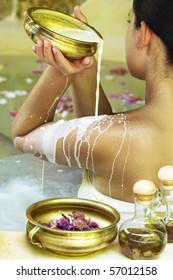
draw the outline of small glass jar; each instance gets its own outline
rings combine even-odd
[[[167,233],[166,228],[163,222],[154,215],[154,209],[156,205],[158,200],[157,195],[157,189],[155,185],[151,181],[147,180],[141,180],[136,182],[133,189],[134,193],[134,217],[124,222],[119,229],[119,233],[118,237],[120,246],[122,251],[125,255],[131,259],[138,260],[142,260],[153,259],[157,258],[164,249],[166,245],[167,241]],[[160,198],[158,202],[165,205],[166,201]]]
[[[170,211],[170,215],[169,219],[166,224],[166,226],[168,237],[168,242],[171,243],[173,242],[173,166],[169,165],[168,165],[161,168],[160,169],[158,173],[158,177],[161,183],[160,190],[161,194],[168,202],[169,207]]]

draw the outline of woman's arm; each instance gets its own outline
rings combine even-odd
[[[72,84],[72,91],[73,105],[75,116],[78,117],[95,115],[96,97],[96,89],[97,83],[96,79],[97,71],[95,63],[93,63],[92,67],[80,73],[74,77]],[[110,104],[100,83],[99,88],[99,100],[98,113],[99,115],[108,114],[106,115],[112,114],[112,109]]]
[[[24,103],[23,103],[16,116],[13,122],[12,131],[12,137],[20,136],[25,135],[33,130],[38,127],[47,122],[53,122],[56,107],[59,100],[71,82],[72,76],[68,77],[59,72],[54,68],[49,65],[36,84]]]
[[[72,87],[72,91],[73,105],[76,118],[77,117],[93,115],[95,115],[96,92],[97,80],[97,63],[95,58],[93,57],[89,57],[91,58],[87,58],[87,59],[92,61],[92,66],[84,71],[80,72],[73,80]],[[112,109],[108,100],[100,83],[99,90],[99,104],[98,113],[99,115],[106,114],[112,114]],[[85,16],[81,13],[79,6],[74,7],[74,13],[75,17],[82,21],[87,22],[87,20]]]
[[[60,99],[73,80],[75,75],[86,68],[92,66],[92,61],[90,61],[88,65],[87,57],[81,60],[77,60],[72,63],[65,58],[59,49],[53,48],[48,41],[38,41],[37,45],[33,47],[33,50],[41,61],[47,62],[48,66],[34,87],[26,100],[22,105],[13,123],[12,132],[13,137],[24,135],[30,132],[36,128],[47,122],[52,122],[54,118],[55,110]]]
[[[13,123],[12,134],[13,138],[17,136],[26,134],[45,123],[53,121],[56,107],[61,97],[72,82],[73,88],[73,102],[76,117],[90,115],[94,115],[95,109],[96,76],[97,70],[96,61],[94,57],[87,57],[83,59],[72,62],[68,61],[57,48],[52,48],[48,41],[38,41],[37,45],[33,47],[33,51],[36,53],[40,60],[45,62],[49,65],[38,81],[26,100],[21,107]],[[99,114],[111,114],[112,112],[110,105],[100,85],[99,110]],[[77,6],[74,11],[77,18],[86,21],[85,17],[81,13],[79,7]]]

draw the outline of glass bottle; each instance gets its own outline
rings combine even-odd
[[[169,207],[170,211],[170,215],[169,219],[166,224],[166,226],[168,237],[168,242],[171,243],[173,242],[173,166],[169,165],[162,167],[158,172],[158,177],[161,183],[160,190],[161,194],[168,202]]]
[[[134,194],[134,217],[126,221],[120,226],[119,233],[118,237],[120,246],[123,253],[128,257],[135,260],[142,260],[153,259],[157,258],[164,249],[166,245],[167,241],[167,233],[166,228],[162,221],[154,216],[154,209],[153,205],[156,205],[155,198],[157,195],[157,189],[154,183],[148,180],[140,180],[135,183],[133,190]],[[165,203],[165,199],[164,201],[161,203]]]

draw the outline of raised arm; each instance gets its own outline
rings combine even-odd
[[[36,128],[43,124],[47,122],[52,122],[54,118],[55,109],[60,98],[63,94],[66,89],[69,85],[72,79],[66,77],[60,73],[54,68],[49,65],[36,84],[26,100],[22,105],[17,114],[13,122],[12,131],[12,135],[14,139],[17,136],[21,136],[25,135]]]
[[[92,67],[89,68],[84,71],[81,72],[73,78],[72,89],[73,105],[76,118],[77,117],[93,115],[95,114],[96,93],[97,79],[97,63],[94,57],[86,58],[91,61],[92,61]],[[98,113],[99,115],[106,114],[112,114],[112,109],[108,100],[100,83],[99,90],[99,104]],[[81,13],[79,6],[74,7],[74,13],[75,17],[85,22],[87,22],[87,20],[85,16]]]
[[[96,64],[94,61],[93,64],[91,68],[84,71],[74,77],[72,85],[72,92],[73,104],[74,112],[76,117],[87,116],[95,115],[96,93],[96,77],[97,73]],[[110,104],[102,88],[101,83],[99,86],[99,100],[98,113],[99,115],[106,114],[112,114],[112,109]]]
[[[57,104],[69,86],[72,82],[75,76],[78,73],[93,64],[91,60],[88,65],[87,57],[81,60],[74,61],[73,63],[67,60],[63,55],[60,50],[56,48],[52,48],[48,41],[38,41],[37,45],[33,46],[33,50],[42,61],[47,62],[48,66],[34,87],[26,100],[22,105],[13,123],[12,132],[13,137],[24,135],[28,133],[43,124],[48,122],[52,122],[54,118],[55,111]]]
[[[97,71],[96,62],[94,57],[86,57],[80,60],[76,60],[72,62],[65,58],[59,49],[52,47],[48,41],[38,41],[37,45],[33,46],[33,50],[41,60],[48,64],[46,69],[19,110],[18,114],[14,120],[12,128],[12,134],[16,147],[22,151],[32,153],[37,156],[45,157],[50,161],[65,164],[75,165],[85,167],[92,167],[92,158],[88,158],[88,150],[90,146],[94,144],[93,133],[101,129],[99,121],[105,119],[105,115],[112,113],[110,106],[100,85],[100,105],[99,114],[103,116],[98,119],[94,117],[95,103],[96,81],[96,75]],[[56,124],[53,121],[57,104],[70,85],[73,85],[73,97],[75,113],[77,117],[88,116],[92,116],[87,119],[83,118],[65,122],[61,121]],[[83,137],[89,138],[87,144],[77,147],[79,142],[83,143]],[[90,129],[94,125],[94,130],[91,134]],[[77,7],[77,12],[80,13],[80,11]],[[61,139],[65,139],[62,144]],[[73,159],[71,163],[69,157]],[[80,154],[79,150],[84,151]],[[103,128],[103,131],[108,129]],[[78,162],[79,158],[81,162]],[[69,155],[69,153],[74,155]]]
[[[97,65],[96,61],[94,57],[89,57],[71,62],[67,60],[57,48],[52,48],[48,41],[38,41],[37,45],[33,47],[33,51],[36,53],[40,60],[47,63],[48,67],[40,78],[24,103],[21,107],[13,123],[12,136],[14,137],[24,135],[43,124],[47,122],[52,122],[54,118],[55,110],[58,102],[68,87],[72,84],[73,91],[72,91],[74,111],[76,117],[94,115],[95,111],[95,101]],[[111,107],[100,84],[99,109],[99,114],[111,114],[112,112]],[[75,17],[86,22],[86,19],[77,5],[74,10]]]

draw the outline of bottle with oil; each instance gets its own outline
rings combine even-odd
[[[169,243],[173,243],[173,166],[169,165],[165,166],[163,166],[158,172],[158,177],[161,183],[160,190],[162,196],[165,197],[168,202],[169,207],[170,211],[170,215],[169,219],[166,224],[166,226],[168,237],[168,241]]]
[[[154,183],[148,180],[141,180],[136,182],[133,189],[134,193],[134,217],[126,221],[120,226],[118,238],[121,249],[124,254],[131,259],[137,260],[141,260],[156,259],[161,253],[164,249],[166,245],[167,241],[167,233],[166,228],[163,222],[154,215],[154,208],[157,204],[156,201],[158,201],[157,194],[157,189]],[[163,198],[159,198],[159,204],[164,204],[167,202],[165,200],[161,201]]]

